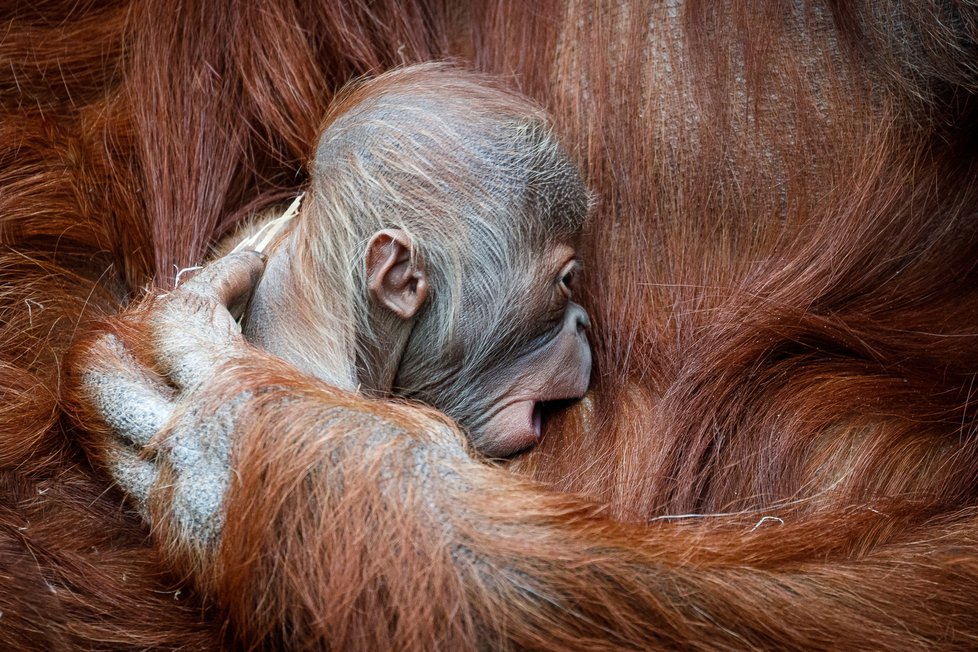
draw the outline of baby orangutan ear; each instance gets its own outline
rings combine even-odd
[[[367,246],[366,262],[367,286],[371,299],[383,305],[403,319],[409,319],[414,316],[426,300],[428,289],[425,275],[417,256],[412,261],[410,236],[401,229],[386,229],[373,234]]]

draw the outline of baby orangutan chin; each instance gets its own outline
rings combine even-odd
[[[590,352],[585,334],[589,316],[570,298],[579,266],[573,246],[587,215],[588,197],[577,170],[553,138],[543,113],[523,98],[488,85],[484,79],[434,66],[419,66],[389,73],[351,89],[335,102],[316,150],[311,183],[294,224],[269,252],[266,270],[243,321],[246,338],[337,387],[418,400],[440,409],[459,423],[479,450],[490,456],[507,456],[533,445],[540,437],[542,401],[582,398],[589,384]]]

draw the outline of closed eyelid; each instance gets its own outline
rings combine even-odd
[[[568,276],[575,277],[583,272],[583,264],[579,259],[575,257],[563,265],[560,270],[558,277],[558,281],[561,282]]]

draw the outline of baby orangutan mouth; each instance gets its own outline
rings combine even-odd
[[[484,439],[489,443],[481,445],[479,449],[488,455],[498,457],[507,457],[524,451],[536,445],[541,440],[543,421],[545,415],[583,397],[583,392],[579,395],[562,399],[517,401],[504,407],[491,417],[484,428],[485,436],[479,437],[478,430],[472,437],[477,440]]]

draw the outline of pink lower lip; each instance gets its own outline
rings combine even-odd
[[[543,403],[532,399],[511,403],[499,411],[486,425],[488,444],[481,451],[492,457],[508,457],[534,446],[541,440]]]

